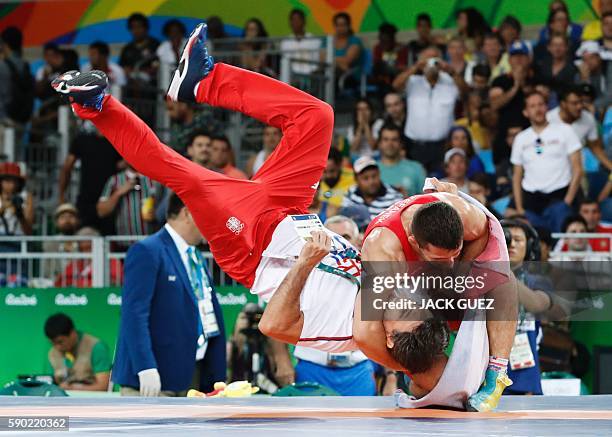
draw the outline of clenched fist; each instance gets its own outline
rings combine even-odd
[[[324,231],[312,231],[312,240],[307,242],[302,249],[297,261],[310,265],[313,267],[317,265],[330,251],[332,242],[331,238]]]

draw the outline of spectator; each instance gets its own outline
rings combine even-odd
[[[177,195],[171,195],[167,212],[167,222],[159,232],[133,245],[127,254],[125,262],[125,280],[122,292],[122,307],[116,358],[113,370],[113,382],[121,386],[121,394],[125,396],[185,396],[190,386],[204,392],[212,392],[214,383],[226,380],[226,348],[223,316],[205,261],[196,246],[200,244],[203,238],[190,213]]]
[[[477,200],[490,211],[493,215],[499,219],[503,218],[500,213],[490,204],[489,199],[491,195],[490,180],[489,175],[482,173],[473,175],[468,182],[468,194]]]
[[[511,162],[514,166],[513,177],[513,192],[517,213],[526,215],[531,224],[546,227],[553,232],[558,232],[566,216],[571,212],[571,206],[579,194],[582,169],[580,156],[581,142],[568,124],[550,123],[546,120],[546,105],[544,97],[540,93],[534,92],[525,98],[525,114],[532,126],[517,135],[512,146]]]
[[[511,364],[508,370],[508,376],[513,378],[513,385],[505,390],[503,394],[530,394],[541,395],[542,393],[537,339],[541,332],[540,323],[534,313],[541,313],[551,308],[554,303],[547,291],[551,291],[552,285],[548,280],[529,272],[528,267],[529,262],[539,261],[539,240],[536,232],[530,225],[517,220],[502,220],[504,230],[510,233],[511,239],[508,248],[511,269],[518,281],[519,309],[519,320],[515,336],[515,344],[523,344],[523,347],[514,347],[511,353]],[[513,354],[516,355],[521,352],[521,360],[512,360]]]
[[[522,27],[520,21],[515,17],[511,15],[507,15],[502,21],[499,26],[498,31],[500,37],[501,37],[505,51],[504,58],[507,53],[512,45],[517,41],[521,41],[521,37]],[[504,62],[503,58],[501,62]]]
[[[513,171],[512,166],[509,159],[496,165],[496,170],[498,190],[502,186],[510,183],[512,176]],[[510,157],[513,144],[515,139],[518,134],[524,130],[523,126],[510,126],[506,131],[504,146],[507,150],[508,157],[509,155]]]
[[[517,41],[509,48],[509,61],[511,68],[510,72],[497,78],[492,82],[489,94],[492,109],[498,112],[498,125],[497,134],[493,144],[493,157],[496,165],[504,163],[509,157],[510,151],[506,146],[506,132],[510,126],[518,126],[527,127],[529,123],[523,113],[523,109],[526,93],[532,90],[533,72],[530,66],[529,49],[523,41]]]
[[[280,49],[283,57],[290,63],[291,72],[301,75],[307,75],[312,73],[317,69],[320,58],[321,40],[306,32],[305,28],[306,24],[306,17],[304,12],[300,9],[295,8],[290,11],[289,18],[289,24],[292,32],[291,36],[286,38],[281,41]],[[286,82],[290,82],[288,72],[281,72],[281,79]],[[296,62],[296,60],[303,61],[305,62]]]
[[[92,258],[71,259],[66,265],[62,273],[56,277],[55,283],[55,287],[60,288],[90,288],[94,286],[93,277]],[[76,232],[75,236],[82,237],[90,237],[90,239],[80,240],[77,245],[79,253],[91,253],[92,249],[92,242],[91,238],[100,237],[100,233],[96,229],[89,227],[83,227]],[[119,259],[115,258],[110,260],[109,266],[110,270],[109,272],[111,284],[115,285],[122,284],[122,267]]]
[[[368,155],[372,155],[376,149],[376,143],[378,136],[378,132],[384,121],[375,117],[371,103],[366,99],[359,99],[355,104],[353,115],[353,124],[348,128],[347,135],[347,139],[350,144],[351,150],[351,154],[356,157]]]
[[[70,203],[63,203],[56,208],[54,213],[55,225],[55,236],[72,236],[76,233],[80,226],[79,214],[77,208]],[[77,248],[76,242],[70,241],[47,240],[43,242],[43,251],[48,252],[75,252]]]
[[[463,150],[468,164],[467,171],[467,177],[469,178],[478,173],[484,173],[485,171],[484,165],[482,161],[476,153],[473,145],[472,138],[468,130],[462,126],[454,126],[449,133],[449,137],[448,144],[446,148],[447,151],[453,148],[457,148]]]
[[[210,157],[210,165],[213,169],[217,169],[230,178],[241,179],[248,179],[245,173],[235,167],[235,162],[232,148],[228,138],[224,136],[214,136],[211,138]]]
[[[394,125],[386,125],[381,128],[378,144],[381,156],[379,165],[380,171],[380,179],[385,183],[391,186],[402,193],[406,197],[420,193],[422,189],[425,179],[425,170],[422,165],[415,161],[409,160],[402,157],[401,130]]]
[[[266,160],[273,152],[280,141],[282,136],[282,131],[278,128],[271,126],[265,126],[263,130],[262,139],[262,150],[260,151],[249,159],[246,165],[246,173],[249,178],[253,177],[263,165]]]
[[[246,23],[244,29],[243,40],[239,45],[239,49],[241,53],[241,66],[246,69],[273,77],[278,76],[272,67],[268,53],[268,43],[261,40],[269,37],[268,34],[262,22],[257,18],[251,18]]]
[[[147,17],[140,13],[133,13],[128,17],[127,27],[132,36],[132,41],[125,45],[121,51],[119,61],[120,67],[115,64],[110,64],[116,70],[115,74],[119,77],[110,77],[110,84],[122,87],[127,84],[121,95],[127,98],[142,102],[144,100],[151,104],[135,104],[131,109],[148,124],[152,126],[156,123],[156,110],[154,102],[157,98],[157,71],[158,65],[156,51],[159,45],[159,41],[149,35],[149,22]],[[107,47],[100,45],[101,50],[108,52]],[[122,75],[127,77],[121,80]],[[98,68],[106,71],[106,69]]]
[[[467,134],[473,142],[473,150],[488,150],[490,147],[490,132],[481,120],[481,109],[483,106],[483,100],[480,92],[476,91],[472,91],[467,97],[465,108],[466,117],[455,120],[455,125],[465,127]],[[451,140],[455,129],[451,129]]]
[[[365,156],[355,161],[354,166],[356,185],[352,186],[347,193],[342,206],[347,207],[357,205],[364,205],[368,207],[371,219],[392,205],[397,201],[403,198],[400,192],[381,181],[379,168],[377,162],[370,157]]]
[[[409,57],[409,65],[411,66],[418,62],[419,56],[421,51],[433,45],[437,45],[437,46],[442,54],[445,50],[445,45],[437,43],[431,32],[432,30],[432,21],[430,15],[426,13],[417,14],[416,23],[417,40],[413,40],[408,43]]]
[[[602,37],[598,41],[600,47],[601,59],[609,65],[609,61],[612,61],[612,10],[607,12],[601,16],[602,30]]]
[[[163,198],[163,187],[160,183],[140,174],[128,165],[126,169],[110,177],[106,182],[96,206],[99,217],[106,217],[114,215],[116,226],[117,235],[147,235],[153,232],[157,226],[155,215],[155,205],[158,205]]]
[[[408,61],[408,48],[397,42],[396,38],[397,28],[392,24],[385,22],[379,26],[379,32],[378,41],[373,50],[373,74],[375,81],[378,85],[383,93],[390,91],[392,82],[398,73],[406,69]]]
[[[145,82],[151,84],[155,82],[154,70],[154,62],[159,41],[148,34],[149,30],[149,21],[147,17],[140,13],[133,13],[128,17],[127,24],[128,29],[132,36],[132,41],[123,47],[120,55],[119,64],[130,78],[141,80],[145,76]],[[92,64],[97,64],[93,60]],[[100,68],[94,67],[94,69],[102,69]],[[99,46],[104,50],[103,46]],[[124,85],[119,83],[120,86]]]
[[[54,236],[74,236],[80,226],[80,222],[78,212],[75,206],[69,203],[63,203],[57,207],[54,213],[55,227],[55,231]],[[49,253],[72,253],[78,251],[78,245],[76,241],[47,240],[43,242],[43,251]],[[48,259],[42,261],[41,272],[40,277],[51,278],[56,278],[66,267],[70,261],[66,259],[59,260],[57,259]],[[54,283],[49,279],[49,284]]]
[[[448,72],[457,77],[447,64],[439,60],[441,54],[438,48],[433,45],[421,52],[419,61],[405,72],[399,75],[394,82],[394,87],[399,91],[406,89],[408,118],[405,128],[405,134],[408,139],[408,150],[411,154],[411,158],[422,163],[429,172],[437,170],[441,166],[445,140],[453,123],[455,103],[459,96],[458,86]]]
[[[402,134],[402,143],[405,144],[404,130],[406,122],[406,109],[405,102],[398,92],[390,92],[385,95],[383,101],[385,111],[385,115],[383,121],[383,125],[391,124],[399,128]],[[375,136],[379,134],[378,132],[374,132]]]
[[[175,150],[185,150],[195,132],[206,130],[210,132],[214,132],[220,130],[220,124],[209,112],[198,110],[197,112],[193,106],[185,102],[174,102],[167,100],[166,105],[171,122],[170,131],[170,139],[169,143]]]
[[[560,93],[560,106],[547,112],[547,120],[552,123],[565,123],[571,125],[576,135],[580,141],[583,147],[583,151],[589,150],[589,157],[595,156],[599,162],[586,168],[587,160],[584,161],[586,172],[596,172],[600,162],[608,171],[612,171],[612,162],[607,156],[602,145],[598,130],[597,122],[591,113],[584,109],[578,87],[568,87]],[[582,158],[586,158],[585,153]]]
[[[208,167],[210,164],[211,142],[212,142],[210,134],[205,131],[195,131],[192,135],[187,147],[186,152],[187,156],[194,162],[203,167]]]
[[[484,37],[482,52],[483,58],[482,60],[484,64],[488,66],[491,72],[490,80],[493,80],[500,76],[509,72],[510,70],[510,66],[507,59],[502,58],[503,50],[503,42],[498,33],[489,32]]]
[[[579,212],[580,216],[584,219],[587,225],[587,232],[607,234],[612,234],[612,224],[608,223],[602,222],[602,215],[600,207],[597,201],[587,198],[580,203]],[[610,252],[610,238],[593,238],[588,240],[593,251],[600,252]]]
[[[323,223],[329,217],[335,216],[338,212],[339,208],[331,203],[320,194],[320,185],[316,191],[311,203],[308,208],[308,212],[311,214],[316,214]]]
[[[343,160],[341,152],[337,149],[331,146],[329,153],[326,167],[323,172],[321,181],[319,187],[319,200],[322,202],[327,202],[333,207],[338,208],[342,205],[344,198],[350,187],[354,184],[355,178],[352,169],[343,166]]]
[[[180,21],[176,19],[171,19],[165,23],[162,30],[162,34],[166,37],[166,41],[162,42],[156,49],[156,54],[160,62],[176,66],[180,60],[180,53],[186,42],[186,29],[184,24]]]
[[[77,331],[71,318],[61,312],[47,318],[44,327],[45,336],[54,344],[48,353],[47,369],[53,374],[53,381],[65,390],[107,391],[109,383],[109,377],[112,364],[112,358],[108,346],[97,338],[81,331]]]
[[[465,40],[468,53],[470,57],[481,50],[485,34],[490,32],[490,28],[482,14],[474,7],[467,7],[456,12],[457,34]]]
[[[466,61],[466,49],[464,40],[460,37],[456,36],[451,38],[447,44],[447,49],[448,63],[452,72],[453,76],[462,79],[458,83],[461,92],[464,93],[468,91],[468,85],[471,85],[473,78],[473,69],[475,65],[474,61]]]
[[[483,100],[488,100],[489,85],[491,78],[491,71],[488,65],[478,64],[473,67],[472,73],[472,79],[471,88],[480,94]]]
[[[549,5],[549,13],[546,26],[541,29],[538,43],[534,49],[534,53],[538,58],[541,54],[545,54],[546,48],[552,36],[556,34],[566,35],[568,39],[570,56],[572,57],[580,43],[582,32],[582,26],[576,23],[571,23],[567,6],[564,1],[558,0],[553,0]]]
[[[98,217],[96,206],[107,180],[119,170],[118,166],[122,158],[109,142],[89,123],[85,122],[81,131],[72,141],[60,172],[59,181],[59,204],[68,202],[67,190],[70,184],[72,173],[77,161],[80,161],[80,175],[76,200],[76,207],[79,212],[82,226],[90,226],[100,230],[105,236],[114,233],[114,221],[110,219],[102,219]]]
[[[446,152],[444,157],[445,171],[445,177],[442,181],[454,183],[457,186],[458,190],[466,194],[469,194],[469,180],[467,176],[468,161],[465,150],[458,148],[451,148]]]
[[[541,59],[538,66],[539,80],[550,85],[551,89],[557,94],[561,93],[563,89],[572,85],[576,76],[578,71],[572,61],[572,57],[568,52],[568,41],[566,36],[562,34],[553,34],[549,40],[547,48],[549,55]]]
[[[60,102],[59,97],[50,84],[61,72],[66,71],[63,53],[57,45],[53,43],[47,43],[43,48],[43,59],[45,63],[36,71],[35,78],[35,93],[37,98],[41,100],[41,105],[38,110],[38,115],[33,121],[33,126],[43,130],[48,129],[57,129],[57,113]]]
[[[235,44],[231,41],[227,40],[229,36],[225,31],[224,23],[219,16],[210,16],[206,21],[208,28],[207,36],[211,44],[210,51],[224,52],[236,50]]]
[[[361,74],[362,53],[364,49],[362,41],[355,36],[351,24],[351,19],[350,15],[344,12],[340,12],[333,16],[334,30],[334,45],[335,53],[334,60],[337,73],[336,77],[340,79],[344,79],[345,88],[354,88],[358,85]]]
[[[0,235],[10,236],[21,235],[31,235],[34,221],[34,212],[33,197],[31,192],[25,190],[26,180],[22,173],[21,167],[17,163],[5,162],[0,165]]]
[[[563,238],[558,240],[553,250],[554,253],[565,252],[592,252],[593,250],[589,244],[589,240],[585,238]],[[572,234],[587,233],[587,222],[581,215],[569,215],[564,222],[561,231],[567,234]],[[567,258],[556,255],[552,257],[553,261],[561,259],[570,260],[592,260],[596,259],[595,257],[591,258],[591,257],[586,258],[581,256]]]
[[[612,100],[612,87],[606,71],[604,71],[604,65],[601,57],[599,44],[595,41],[584,41],[576,53],[582,60],[579,66],[579,77],[581,81],[592,85],[595,91],[595,98],[594,105],[598,113],[603,113]]]
[[[584,26],[581,38],[585,41],[588,40],[597,40],[601,38],[603,33],[603,17],[608,14],[612,12],[612,0],[599,0],[599,8],[598,15],[597,19],[592,21],[588,23]]]
[[[89,45],[89,62],[82,66],[82,71],[85,72],[95,70],[101,70],[107,74],[110,85],[113,86],[124,87],[127,83],[126,77],[122,67],[115,63],[109,60],[110,52],[110,48],[107,43],[100,41],[95,41]]]
[[[28,63],[22,59],[22,44],[23,36],[20,30],[12,26],[4,29],[0,36],[0,123],[7,119],[14,123],[26,123],[30,118],[32,114],[34,93],[34,84],[30,72]]]

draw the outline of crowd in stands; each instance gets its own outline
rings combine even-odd
[[[561,232],[565,219],[578,211],[582,203],[596,201],[600,206],[603,221],[612,219],[608,173],[612,168],[612,111],[607,110],[612,98],[612,2],[602,0],[599,18],[585,26],[572,22],[564,1],[551,1],[546,23],[534,40],[523,39],[523,26],[517,18],[509,14],[494,28],[476,8],[465,8],[456,13],[456,28],[437,32],[427,12],[416,15],[416,38],[404,42],[397,37],[398,29],[390,22],[382,23],[371,51],[354,31],[350,14],[342,12],[333,17],[334,64],[338,100],[343,98],[348,126],[337,123],[328,166],[312,208],[327,218],[349,207],[363,230],[369,219],[400,198],[419,193],[426,175],[455,183],[462,192],[480,197],[497,217],[519,216],[550,232]],[[58,206],[73,200],[81,226],[97,229],[101,234],[148,235],[163,223],[165,188],[130,169],[103,137],[86,121],[73,138],[59,177]],[[22,55],[22,34],[16,27],[2,30],[2,61],[0,65],[0,118],[3,126],[30,124],[30,141],[40,141],[47,129],[57,129],[58,100],[49,84],[60,72],[80,67],[76,50],[50,42],[43,47],[43,65],[32,73]],[[158,92],[158,70],[161,63],[176,65],[188,30],[180,20],[169,19],[163,27],[164,42],[151,36],[147,16],[134,12],[126,22],[132,38],[114,59],[105,41],[92,42],[81,70],[100,69],[108,73],[111,87],[128,105],[139,99],[155,99]],[[292,10],[288,18],[289,36],[279,41],[280,52],[274,51],[263,21],[254,17],[245,23],[242,39],[229,38],[219,17],[207,19],[212,52],[245,68],[282,79],[281,58],[292,59],[291,71],[303,75],[314,74],[323,62],[323,41],[305,32],[307,16],[299,9]],[[171,122],[168,143],[199,164],[234,178],[254,177],[283,135],[272,127],[264,128],[260,148],[238,169],[235,151],[219,118],[186,103],[168,103],[166,108]],[[18,235],[43,232],[36,228],[32,195],[26,191],[25,167],[6,162],[2,168],[2,219],[0,235]],[[155,128],[156,108],[151,105],[130,105],[149,124]],[[66,194],[75,167],[81,167],[79,189],[71,200]],[[36,105],[15,105],[35,99]]]

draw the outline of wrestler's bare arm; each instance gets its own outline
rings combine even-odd
[[[296,344],[299,340],[303,326],[303,314],[300,308],[300,295],[308,277],[312,271],[329,252],[331,248],[331,239],[325,232],[317,231],[313,234],[313,240],[305,244],[296,263],[289,271],[268,303],[259,324],[260,331],[265,335],[286,343]]]
[[[396,361],[392,358],[387,349],[386,344],[386,336],[382,321],[361,321],[361,297],[358,293],[355,303],[355,309],[353,323],[353,338],[362,352],[372,360],[384,366],[394,370],[406,370]],[[405,261],[400,242],[392,232],[384,228],[378,228],[368,235],[364,242],[362,250],[362,259],[365,261]]]

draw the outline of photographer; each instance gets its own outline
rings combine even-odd
[[[32,233],[32,227],[34,219],[34,211],[32,194],[24,190],[26,180],[22,174],[20,166],[15,163],[7,162],[0,165],[0,235],[28,235]]]
[[[394,88],[400,92],[405,90],[406,94],[408,115],[404,131],[405,135],[408,139],[407,157],[415,160],[423,164],[429,173],[439,170],[442,166],[445,141],[454,122],[454,114],[455,104],[460,95],[460,91],[465,85],[463,78],[458,74],[445,62],[440,59],[441,55],[440,49],[436,46],[430,46],[421,51],[419,55],[419,61],[409,69],[397,76],[393,82]]]
[[[515,220],[501,220],[506,236],[511,267],[518,281],[519,311],[519,320],[515,337],[514,345],[510,354],[508,377],[513,381],[512,385],[505,390],[504,394],[542,394],[541,379],[538,350],[538,338],[541,330],[540,323],[535,314],[544,312],[552,308],[554,304],[552,296],[541,289],[549,290],[553,287],[546,278],[530,272],[525,262],[540,261],[540,250],[538,234],[533,227],[523,221]]]
[[[295,380],[295,372],[285,344],[264,336],[258,328],[264,309],[254,303],[248,303],[243,308],[236,320],[233,333],[230,339],[228,361],[232,372],[231,381],[247,380],[258,386],[263,390],[271,394],[286,385],[292,384]]]

